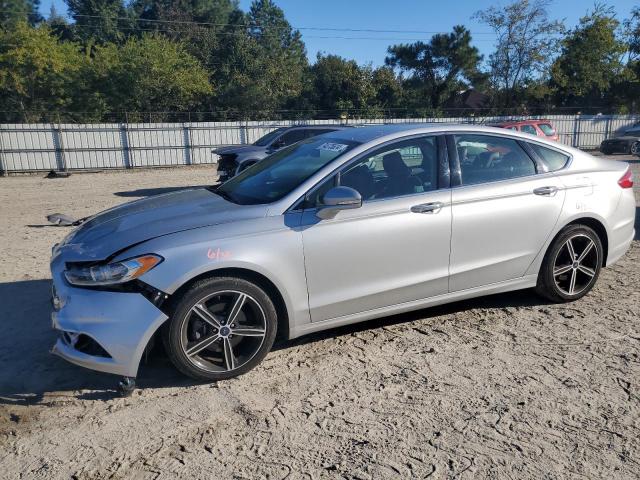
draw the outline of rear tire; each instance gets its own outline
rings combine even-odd
[[[166,351],[171,361],[180,372],[197,380],[214,381],[232,378],[248,372],[262,361],[273,345],[277,329],[277,313],[272,300],[260,287],[244,279],[233,277],[215,277],[196,282],[177,300],[172,310],[171,318],[165,325],[162,332]]]
[[[584,296],[591,290],[599,275],[602,266],[603,254],[602,242],[594,230],[585,225],[575,224],[566,227],[558,234],[547,251],[544,258],[539,272],[536,290],[538,294],[552,301],[557,303],[574,301]]]
[[[630,154],[635,155],[640,155],[640,142],[635,142],[631,145],[630,150]]]

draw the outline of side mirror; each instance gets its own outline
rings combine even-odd
[[[316,214],[319,219],[329,219],[334,217],[341,210],[360,208],[362,205],[362,198],[359,192],[352,188],[344,186],[332,187],[322,198],[323,205],[319,207]]]

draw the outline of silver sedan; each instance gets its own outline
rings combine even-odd
[[[386,125],[336,131],[299,142],[272,155],[216,189],[190,189],[128,203],[90,218],[53,249],[51,265],[54,287],[53,325],[60,335],[53,352],[80,366],[125,376],[124,389],[131,387],[143,353],[155,337],[160,337],[171,360],[180,371],[191,377],[213,381],[237,376],[256,366],[268,353],[277,335],[287,340],[321,330],[477,296],[534,287],[539,294],[556,303],[577,300],[594,286],[601,268],[613,264],[626,252],[634,236],[635,203],[631,173],[626,164],[597,158],[575,149],[503,129],[462,125]]]

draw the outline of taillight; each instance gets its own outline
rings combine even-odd
[[[633,174],[630,168],[625,173],[618,181],[619,186],[624,189],[633,187]]]

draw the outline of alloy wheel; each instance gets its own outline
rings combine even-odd
[[[594,279],[597,273],[599,264],[599,255],[595,243],[589,236],[582,234],[578,234],[569,238],[558,251],[555,258],[553,268],[553,277],[557,288],[566,295],[573,296],[578,295],[590,286]]]
[[[631,154],[636,155],[638,155],[640,152],[640,142],[634,142],[632,145],[630,150]]]
[[[266,333],[266,316],[258,302],[248,294],[237,291],[225,290],[208,295],[197,302],[187,313],[181,327],[181,344],[184,355],[196,366],[210,372],[229,372],[240,368],[252,359],[259,351],[264,341]]]

